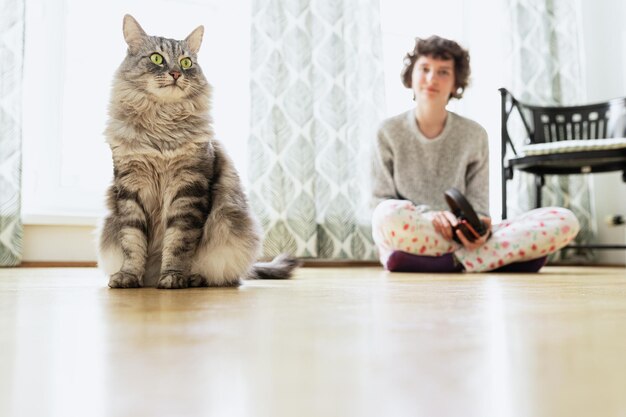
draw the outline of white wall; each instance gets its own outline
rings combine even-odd
[[[626,96],[626,27],[623,20],[626,15],[626,5],[623,1],[607,0],[582,0],[582,19],[586,66],[587,99],[591,102],[600,101],[612,98]],[[600,220],[598,230],[600,241],[604,243],[626,243],[626,227],[608,227],[603,220],[607,215],[618,214],[626,215],[626,185],[621,178],[621,173],[609,173],[594,176],[594,183],[597,215]],[[599,262],[626,264],[626,251],[599,251]]]
[[[95,262],[97,258],[96,251],[96,238],[94,226],[72,225],[60,225],[28,224],[24,226],[23,248],[22,259],[25,262]]]

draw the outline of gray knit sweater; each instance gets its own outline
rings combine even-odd
[[[488,138],[485,130],[477,123],[449,111],[444,129],[440,135],[432,139],[427,138],[419,131],[413,109],[401,114],[383,121],[379,129],[372,159],[373,199],[373,206],[386,199],[402,199],[411,201],[423,210],[449,210],[443,196],[444,191],[451,187],[459,189],[478,212],[488,214],[489,184],[489,173]]]

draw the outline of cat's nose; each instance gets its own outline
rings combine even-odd
[[[181,75],[182,74],[178,71],[172,71],[168,73],[174,78],[172,79],[177,80]]]

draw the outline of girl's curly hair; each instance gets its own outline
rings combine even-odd
[[[404,66],[401,72],[401,79],[404,86],[408,88],[412,88],[412,74],[415,63],[420,56],[428,56],[433,58],[454,61],[455,87],[455,92],[450,94],[450,98],[455,98],[460,99],[469,82],[470,68],[469,52],[460,46],[457,42],[440,37],[435,34],[426,39],[416,38],[413,51],[407,53],[404,59]]]

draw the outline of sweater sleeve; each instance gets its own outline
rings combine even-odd
[[[489,216],[489,152],[487,132],[481,128],[480,143],[480,148],[478,155],[475,161],[468,165],[466,176],[466,196],[476,211],[481,214]]]
[[[398,198],[397,192],[394,184],[393,175],[394,170],[393,161],[393,151],[389,143],[389,139],[381,127],[377,134],[377,139],[372,153],[371,168],[372,192],[372,197],[371,204],[372,208],[376,207],[379,203],[385,200]]]

